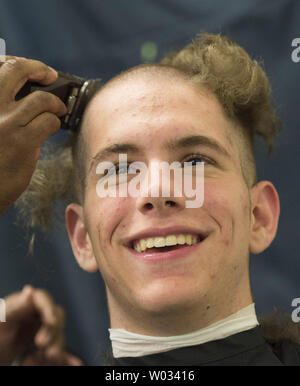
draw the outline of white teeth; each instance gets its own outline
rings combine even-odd
[[[177,244],[177,237],[174,235],[170,235],[166,237],[166,241],[165,245],[168,246],[172,246]]]
[[[156,237],[154,240],[154,246],[157,247],[164,247],[165,245],[165,238],[163,237]]]
[[[144,252],[146,249],[155,247],[158,248],[168,246],[173,246],[178,244],[181,245],[187,244],[190,245],[196,244],[199,240],[198,236],[193,235],[189,234],[183,235],[185,234],[181,234],[177,235],[169,235],[165,237],[150,237],[145,239],[141,239],[134,242],[134,249],[138,252]]]
[[[178,235],[177,239],[177,243],[181,245],[185,244],[185,236],[180,234],[181,235]]]
[[[146,247],[147,244],[145,239],[141,239],[143,240],[139,240],[141,241],[138,243],[140,246],[141,251],[143,251],[147,248]]]
[[[146,240],[146,248],[150,248],[154,247],[154,242],[153,238],[149,238],[147,239]]]
[[[191,235],[187,235],[186,238],[186,242],[188,245],[192,245],[192,236]]]

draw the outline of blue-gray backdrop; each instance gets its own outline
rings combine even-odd
[[[221,32],[239,43],[255,58],[263,61],[274,91],[274,100],[285,128],[278,137],[275,153],[269,158],[265,155],[265,148],[258,140],[256,147],[260,179],[270,179],[278,189],[281,200],[281,218],[277,237],[269,249],[262,254],[251,258],[251,281],[258,315],[271,311],[274,306],[280,306],[291,313],[291,300],[300,296],[300,260],[298,256],[298,238],[300,207],[298,198],[300,193],[299,168],[300,155],[298,141],[300,141],[299,122],[300,64],[291,60],[292,40],[300,36],[300,2],[296,0],[198,0],[71,0],[0,0],[0,37],[6,40],[8,54],[41,60],[59,70],[87,77],[100,77],[106,80],[124,69],[146,61],[156,61],[171,48],[181,47],[189,42],[200,31]],[[15,210],[11,207],[0,220],[0,297],[20,289],[27,283],[46,289],[52,293],[57,302],[64,306],[67,314],[67,324],[66,328],[67,344],[83,357],[88,365],[100,364],[99,348],[108,347],[108,320],[103,282],[99,274],[89,274],[80,270],[73,257],[66,232],[63,227],[57,227],[50,235],[39,234],[35,255],[31,258],[27,253],[27,241],[25,231],[15,226]],[[50,140],[57,141],[63,139],[63,133],[59,133]],[[5,183],[0,176],[0,185]]]

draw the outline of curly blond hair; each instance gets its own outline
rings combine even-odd
[[[240,157],[243,173],[249,187],[255,183],[256,179],[255,162],[253,152],[253,136],[258,135],[264,139],[271,154],[274,147],[274,139],[280,128],[281,123],[271,103],[271,87],[265,72],[262,67],[256,60],[252,60],[243,48],[224,36],[204,33],[198,36],[189,44],[181,50],[169,52],[158,64],[143,64],[130,69],[114,77],[110,82],[127,76],[136,71],[145,71],[163,68],[175,72],[192,84],[204,87],[217,97],[226,115],[233,123],[241,139],[244,156]],[[28,188],[19,199],[16,204],[19,211],[19,218],[23,219],[23,225],[30,227],[40,226],[45,232],[51,228],[53,218],[55,201],[61,199],[66,203],[73,201],[83,203],[85,180],[85,154],[86,147],[84,135],[80,129],[78,133],[71,133],[66,143],[56,149],[46,152],[46,157],[39,160],[30,184]]]

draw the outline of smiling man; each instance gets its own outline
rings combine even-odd
[[[90,106],[82,133],[88,146],[87,153],[91,158],[99,151],[106,153],[105,160],[114,163],[118,160],[118,153],[107,154],[104,149],[116,144],[128,153],[128,161],[144,161],[150,170],[153,161],[180,162],[195,160],[205,160],[205,203],[198,209],[185,208],[185,197],[150,197],[118,197],[99,198],[96,192],[96,182],[99,178],[93,166],[86,178],[84,205],[70,203],[66,213],[67,225],[75,256],[83,269],[94,271],[100,269],[106,283],[112,328],[120,328],[146,335],[177,335],[196,330],[230,315],[251,303],[248,266],[249,248],[259,252],[268,246],[275,235],[279,211],[278,199],[275,188],[268,182],[261,182],[252,191],[252,200],[259,215],[252,214],[249,190],[243,176],[238,149],[238,140],[234,138],[234,129],[224,114],[216,97],[207,90],[188,83],[177,73],[164,68],[142,68],[131,73],[130,77],[113,82],[101,91]],[[166,242],[168,237],[181,235],[194,237],[201,241],[194,245],[166,252],[162,249],[151,248],[151,242],[162,236]],[[142,244],[143,240],[150,249],[137,253],[132,247],[135,242]],[[180,142],[178,146],[168,147],[170,141]],[[187,138],[191,139],[188,144],[180,145]],[[149,186],[161,181],[150,181]],[[210,143],[219,144],[213,147]]]
[[[249,255],[260,253],[270,245],[276,234],[280,210],[278,194],[273,184],[268,181],[257,182],[253,146],[254,134],[262,135],[271,149],[280,123],[270,104],[270,87],[265,74],[256,61],[251,60],[243,49],[224,36],[205,34],[177,53],[171,53],[159,64],[138,66],[115,77],[98,92],[87,108],[80,131],[66,150],[72,157],[70,163],[63,157],[55,159],[55,173],[62,173],[69,168],[75,190],[74,199],[66,208],[66,224],[74,255],[79,265],[88,272],[100,271],[105,283],[109,309],[113,359],[112,363],[124,365],[147,364],[199,365],[203,364],[226,365],[266,365],[299,364],[296,349],[293,355],[286,355],[286,346],[280,344],[280,351],[267,342],[257,320],[251,292],[249,274]],[[152,197],[150,191],[153,187],[161,191],[162,181],[150,174],[157,162],[189,164],[192,169],[200,162],[204,162],[204,201],[199,208],[187,208],[185,195],[178,197],[171,192],[170,197]],[[143,162],[147,167],[148,190],[137,197],[99,197],[96,187],[100,177],[105,177],[96,172],[100,162],[110,162],[117,165],[120,154],[127,154],[128,163]],[[115,176],[117,188],[121,187],[126,168],[117,167]],[[134,175],[127,175],[128,182]]]

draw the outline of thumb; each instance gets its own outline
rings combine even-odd
[[[20,320],[34,309],[32,301],[32,297],[33,289],[30,285],[26,285],[21,292],[14,293],[10,295],[5,298],[6,308],[6,318],[7,322],[11,322]]]

